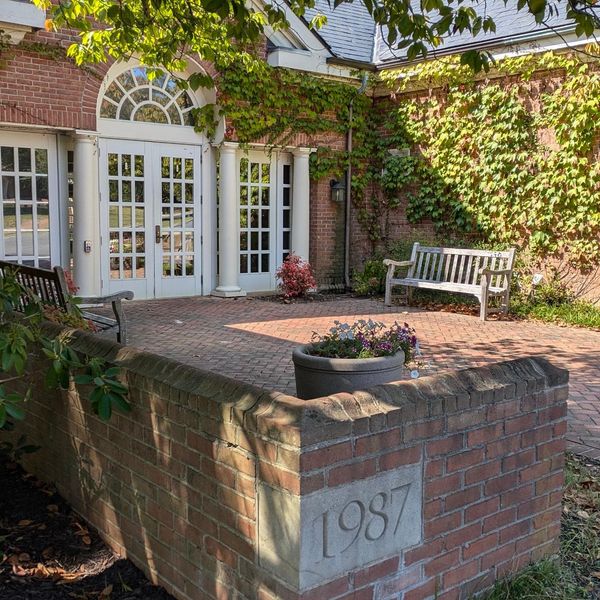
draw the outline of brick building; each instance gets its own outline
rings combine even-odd
[[[44,31],[45,15],[26,0],[1,0],[0,27],[7,42],[0,46],[0,129],[2,200],[0,256],[5,259],[47,267],[55,263],[74,269],[75,280],[83,295],[108,294],[128,288],[139,298],[212,294],[231,296],[276,288],[275,271],[290,250],[311,261],[322,284],[344,280],[344,244],[348,244],[356,262],[364,235],[355,221],[349,237],[345,235],[346,207],[332,200],[329,181],[310,181],[309,155],[317,144],[344,149],[346,142],[342,135],[327,139],[295,139],[290,147],[271,152],[258,144],[246,152],[234,141],[223,141],[224,122],[215,142],[193,129],[191,110],[216,100],[216,90],[193,92],[181,90],[167,73],[150,82],[145,69],[135,61],[79,68],[64,53],[74,39],[67,32],[51,33]],[[356,69],[385,70],[405,62],[405,57],[390,50],[362,3],[345,4],[332,11],[324,0],[317,6],[328,15],[328,22],[317,34],[293,14],[289,14],[290,31],[269,33],[265,59],[274,66],[305,71],[325,77],[356,79]],[[445,43],[444,53],[460,52],[468,46],[489,47],[494,54],[529,52],[581,43],[574,38],[574,26],[556,15],[552,29],[538,29],[529,14],[518,16],[501,2],[491,4],[498,32],[473,38],[456,34]],[[188,74],[211,68],[190,58]]]

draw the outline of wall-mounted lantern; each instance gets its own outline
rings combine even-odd
[[[345,199],[346,186],[344,181],[340,181],[335,179],[330,180],[331,200],[337,203],[343,203]]]

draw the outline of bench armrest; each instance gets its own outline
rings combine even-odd
[[[384,259],[383,262],[384,266],[392,266],[397,267],[410,266],[414,264],[414,261],[397,261],[390,259]]]
[[[133,291],[123,291],[106,296],[84,297],[77,297],[78,301],[83,304],[88,304],[111,303],[113,312],[117,323],[117,341],[123,345],[127,345],[127,325],[121,302],[123,299],[132,300],[134,296]]]
[[[95,296],[89,297],[77,296],[76,298],[79,303],[84,304],[96,304],[112,302],[119,301],[124,299],[128,300],[132,300],[135,294],[131,291],[122,291],[124,292],[119,292],[106,296]]]

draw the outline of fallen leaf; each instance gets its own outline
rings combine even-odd
[[[84,535],[82,538],[82,541],[87,545],[91,545],[91,539],[88,535]]]
[[[59,512],[59,508],[58,505],[54,504],[51,504],[47,506],[47,510],[55,513]]]
[[[21,527],[26,527],[32,524],[34,522],[31,520],[27,519],[23,519],[18,522],[18,526]]]
[[[99,598],[110,598],[111,595],[113,590],[113,586],[114,585],[110,584],[104,588],[100,594]]]

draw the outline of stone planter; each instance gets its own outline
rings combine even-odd
[[[349,392],[357,390],[364,390],[376,385],[401,380],[405,357],[404,352],[400,351],[392,356],[361,359],[352,359],[330,358],[311,355],[307,353],[308,344],[294,349],[292,358],[294,363],[297,393],[297,397],[301,399],[310,399],[325,396],[344,391]]]

